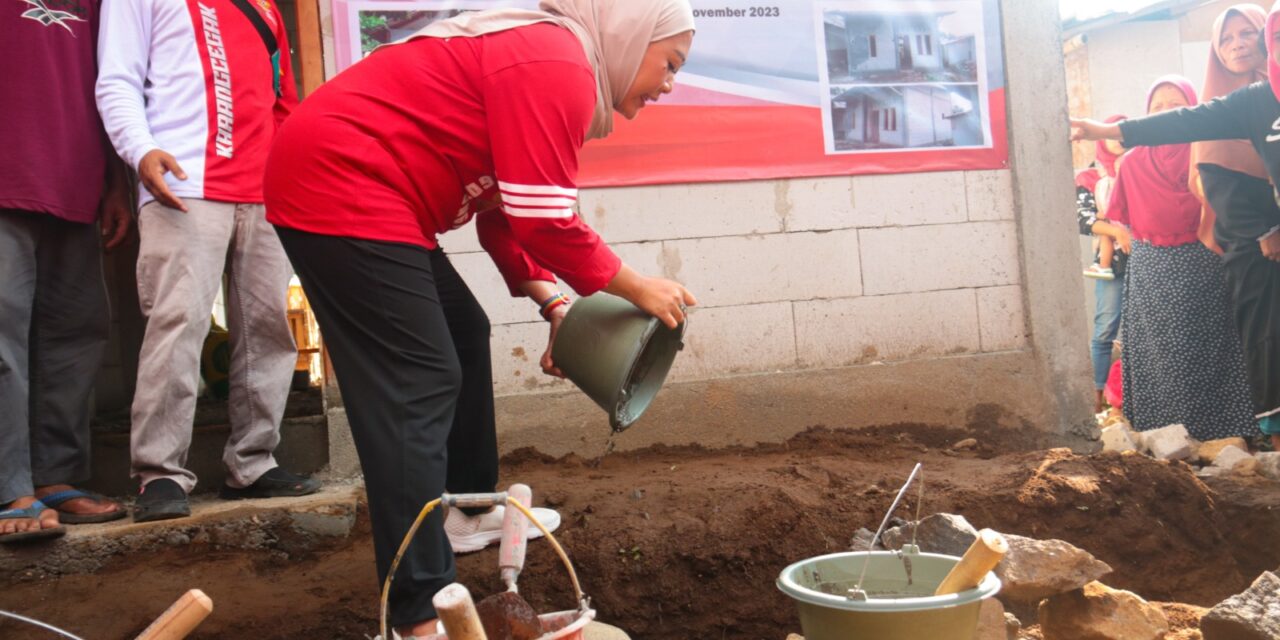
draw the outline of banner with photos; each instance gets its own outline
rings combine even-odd
[[[635,121],[618,120],[610,138],[588,143],[583,152],[580,186],[606,186],[1004,168],[1008,159],[1003,58],[998,0],[779,0],[773,5],[728,1],[692,0],[698,30],[688,63],[677,76],[675,92],[646,107]],[[336,56],[340,70],[361,59],[377,46],[400,39],[432,22],[466,11],[505,7],[536,8],[537,0],[334,0]]]

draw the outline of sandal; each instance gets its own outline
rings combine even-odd
[[[124,518],[128,513],[122,505],[117,504],[117,508],[113,511],[94,514],[79,514],[58,509],[58,507],[68,501],[81,498],[88,499],[101,505],[107,499],[102,495],[75,489],[71,489],[53,493],[39,498],[45,505],[58,511],[60,522],[68,524],[84,524],[108,522]]]
[[[19,542],[26,542],[60,537],[66,534],[66,526],[59,525],[53,528],[44,528],[33,531],[26,531],[0,534],[0,542],[5,544]],[[0,511],[0,520],[27,519],[39,521],[42,512],[51,508],[38,500],[25,508],[13,508]]]

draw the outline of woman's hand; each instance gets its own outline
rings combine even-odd
[[[548,319],[550,326],[550,334],[546,350],[540,360],[540,365],[544,373],[557,377],[564,378],[565,374],[555,365],[552,359],[552,351],[558,331],[566,316],[570,305],[566,304],[557,307],[550,312]]]
[[[605,288],[606,292],[622,297],[646,312],[662,321],[668,328],[675,329],[685,320],[686,308],[697,304],[695,297],[680,284],[674,281],[662,278],[642,276],[624,264],[622,268]]]
[[[1118,225],[1114,225],[1116,230],[1114,237],[1118,244],[1121,251],[1126,254],[1132,254],[1132,238],[1130,232],[1126,227]]]
[[[1090,119],[1076,118],[1070,118],[1071,132],[1071,141],[1098,140],[1115,140],[1124,141],[1119,125],[1115,123],[1106,123]]]
[[[1263,255],[1270,260],[1280,262],[1280,232],[1273,232],[1258,241]]]

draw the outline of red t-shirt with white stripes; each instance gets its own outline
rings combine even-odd
[[[620,269],[621,261],[573,211],[577,196],[578,155],[593,115],[596,92],[595,78],[579,41],[568,31],[552,24],[537,24],[474,38],[424,38],[378,50],[321,87],[297,108],[280,130],[268,160],[265,187],[268,220],[277,225],[312,233],[437,247],[436,236],[476,219],[481,244],[494,260],[515,296],[521,281],[562,279],[582,295],[602,289]]]

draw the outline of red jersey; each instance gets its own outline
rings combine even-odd
[[[492,257],[515,296],[520,282],[553,279],[553,272],[584,296],[602,289],[619,271],[622,262],[573,211],[577,196],[578,154],[593,116],[596,92],[594,73],[577,38],[567,30],[553,24],[536,24],[473,38],[424,38],[380,49],[325,84],[299,106],[281,128],[268,158],[265,185],[267,219],[274,224],[312,233],[436,247],[436,236],[476,219],[481,244]]]

